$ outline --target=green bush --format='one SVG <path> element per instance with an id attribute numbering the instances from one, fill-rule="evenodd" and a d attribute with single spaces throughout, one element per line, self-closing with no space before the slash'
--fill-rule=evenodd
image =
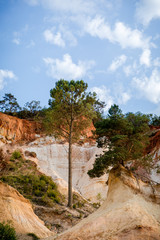
<path id="1" fill-rule="evenodd" d="M 47 194 L 49 198 L 50 197 L 56 198 L 57 193 L 53 190 L 47 190 Z"/>
<path id="2" fill-rule="evenodd" d="M 16 159 L 20 159 L 22 156 L 20 151 L 16 150 L 12 153 L 11 159 L 9 160 L 13 160 L 12 161 Z"/>
<path id="3" fill-rule="evenodd" d="M 2 223 L 0 223 L 0 239 L 3 240 L 17 240 L 16 235 L 16 233 L 13 227 L 12 227 L 7 223 L 8 224 Z"/>
<path id="4" fill-rule="evenodd" d="M 27 235 L 32 237 L 33 240 L 39 240 L 39 236 L 38 238 L 34 233 L 28 233 Z"/>

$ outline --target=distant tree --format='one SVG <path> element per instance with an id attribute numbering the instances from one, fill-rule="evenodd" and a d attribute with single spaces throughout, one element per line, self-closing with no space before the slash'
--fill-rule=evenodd
<path id="1" fill-rule="evenodd" d="M 101 101 L 98 99 L 97 99 L 94 104 L 94 109 L 96 113 L 96 115 L 94 119 L 93 118 L 93 122 L 94 124 L 99 121 L 103 120 L 104 109 L 106 105 L 105 102 Z"/>
<path id="2" fill-rule="evenodd" d="M 73 80 L 69 81 L 61 80 L 56 83 L 55 88 L 51 89 L 50 94 L 51 98 L 49 101 L 50 109 L 48 109 L 46 113 L 46 117 L 44 123 L 45 127 L 48 131 L 53 133 L 55 137 L 59 137 L 65 139 L 69 143 L 68 154 L 68 206 L 72 208 L 72 144 L 78 142 L 82 136 L 85 137 L 86 133 L 86 128 L 90 126 L 92 122 L 92 120 L 96 115 L 95 111 L 94 106 L 96 99 L 96 94 L 88 93 L 86 92 L 88 85 L 82 81 L 75 81 Z"/>
<path id="3" fill-rule="evenodd" d="M 160 126 L 160 116 L 154 115 L 155 116 L 151 115 L 150 116 L 150 125 L 156 126 Z"/>
<path id="4" fill-rule="evenodd" d="M 93 166 L 93 169 L 89 170 L 88 173 L 90 177 L 99 177 L 109 170 L 109 168 L 120 164 L 124 165 L 128 163 L 133 163 L 139 166 L 142 166 L 148 169 L 152 166 L 152 158 L 146 154 L 145 150 L 149 143 L 149 134 L 150 130 L 149 125 L 149 120 L 148 116 L 140 113 L 135 113 L 137 114 L 130 113 L 123 115 L 121 110 L 119 109 L 118 105 L 114 105 L 109 109 L 109 113 L 106 119 L 105 119 L 100 122 L 96 123 L 96 131 L 98 146 L 104 149 L 104 152 L 97 157 Z"/>
<path id="5" fill-rule="evenodd" d="M 38 101 L 32 100 L 31 102 L 27 102 L 24 107 L 23 110 L 28 111 L 33 114 L 34 114 L 42 109 L 40 105 L 40 101 Z"/>
<path id="6" fill-rule="evenodd" d="M 13 115 L 17 112 L 21 110 L 21 108 L 18 103 L 16 98 L 10 93 L 6 93 L 4 97 L 3 96 L 3 100 L 0 100 L 0 111 L 5 113 Z"/>

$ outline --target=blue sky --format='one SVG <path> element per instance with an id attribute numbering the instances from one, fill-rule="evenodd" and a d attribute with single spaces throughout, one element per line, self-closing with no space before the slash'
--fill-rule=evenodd
<path id="1" fill-rule="evenodd" d="M 34 100 L 39 100 L 42 106 L 47 106 L 49 97 L 49 90 L 55 86 L 55 82 L 62 78 L 66 80 L 78 80 L 82 79 L 89 84 L 88 90 L 96 92 L 100 100 L 106 101 L 106 111 L 111 105 L 115 103 L 119 105 L 123 112 L 135 112 L 140 111 L 144 113 L 154 113 L 160 116 L 160 4 L 160 0 L 0 0 L 0 100 L 7 93 L 13 93 L 22 107 L 27 102 Z"/>

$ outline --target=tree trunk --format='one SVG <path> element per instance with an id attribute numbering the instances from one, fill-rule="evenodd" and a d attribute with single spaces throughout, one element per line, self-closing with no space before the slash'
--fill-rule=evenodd
<path id="1" fill-rule="evenodd" d="M 68 205 L 71 209 L 73 204 L 72 189 L 72 133 L 71 131 L 69 138 L 69 144 L 68 159 Z"/>

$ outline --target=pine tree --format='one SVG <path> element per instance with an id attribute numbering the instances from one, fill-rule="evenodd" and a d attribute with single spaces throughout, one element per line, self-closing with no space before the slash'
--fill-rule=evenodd
<path id="1" fill-rule="evenodd" d="M 48 131 L 53 133 L 55 137 L 61 138 L 66 140 L 69 143 L 68 152 L 68 206 L 72 208 L 72 145 L 80 140 L 83 135 L 83 138 L 86 134 L 86 128 L 90 126 L 92 121 L 96 114 L 95 112 L 94 105 L 96 101 L 96 94 L 88 93 L 86 92 L 88 85 L 82 81 L 77 81 L 71 80 L 70 82 L 65 80 L 61 80 L 56 83 L 55 88 L 51 89 L 50 94 L 51 98 L 49 101 L 50 108 L 46 111 L 46 115 L 44 123 L 45 127 Z"/>

